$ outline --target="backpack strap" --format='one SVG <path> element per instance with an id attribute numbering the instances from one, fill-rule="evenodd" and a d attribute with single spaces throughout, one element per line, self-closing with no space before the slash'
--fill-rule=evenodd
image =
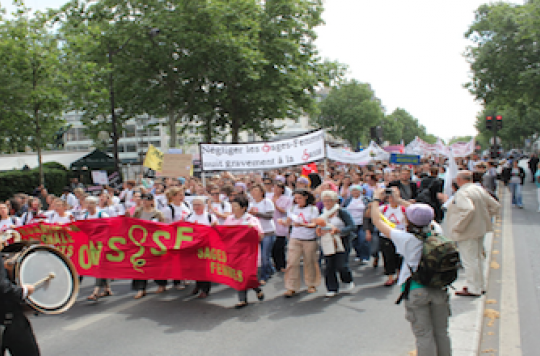
<path id="1" fill-rule="evenodd" d="M 173 204 L 168 204 L 169 207 L 171 211 L 172 215 L 171 219 L 174 223 L 175 215 L 175 210 L 173 206 L 171 205 Z"/>
<path id="2" fill-rule="evenodd" d="M 98 218 L 102 218 L 102 211 L 99 211 L 98 214 Z"/>
<path id="3" fill-rule="evenodd" d="M 383 214 L 387 212 L 388 209 L 388 205 L 385 205 L 383 208 Z"/>
<path id="4" fill-rule="evenodd" d="M 409 299 L 410 289 L 411 291 L 412 277 L 413 271 L 409 264 L 407 265 L 410 270 L 411 274 L 411 275 L 407 280 L 405 283 L 404 289 L 402 293 L 400 295 L 398 299 L 395 303 L 395 304 L 399 305 L 402 301 L 403 300 L 407 300 Z"/>
<path id="5" fill-rule="evenodd" d="M 405 214 L 406 210 L 407 209 L 403 206 L 401 206 L 402 213 Z"/>
<path id="6" fill-rule="evenodd" d="M 207 212 L 207 216 L 209 224 L 211 225 L 212 223 L 211 214 Z"/>

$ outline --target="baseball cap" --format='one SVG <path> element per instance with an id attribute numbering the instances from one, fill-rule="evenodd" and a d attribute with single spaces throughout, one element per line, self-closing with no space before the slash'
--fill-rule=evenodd
<path id="1" fill-rule="evenodd" d="M 414 225 L 421 227 L 426 226 L 430 224 L 434 218 L 434 211 L 432 207 L 426 204 L 418 203 L 413 204 L 406 208 L 405 213 L 408 221 Z"/>

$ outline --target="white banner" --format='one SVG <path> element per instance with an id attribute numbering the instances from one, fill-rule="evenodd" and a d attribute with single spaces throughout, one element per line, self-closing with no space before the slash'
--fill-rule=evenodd
<path id="1" fill-rule="evenodd" d="M 352 152 L 341 149 L 332 148 L 329 146 L 327 146 L 327 158 L 337 162 L 349 164 L 362 165 L 367 165 L 371 161 L 383 161 L 389 159 L 390 154 L 379 147 L 376 143 L 372 141 L 368 147 L 360 152 Z"/>
<path id="2" fill-rule="evenodd" d="M 457 158 L 461 158 L 469 156 L 474 153 L 475 149 L 475 139 L 473 138 L 468 142 L 457 142 L 455 143 L 450 146 L 452 150 L 453 156 Z"/>
<path id="3" fill-rule="evenodd" d="M 325 158 L 325 148 L 324 131 L 320 130 L 311 133 L 293 138 L 270 142 L 258 142 L 235 144 L 200 144 L 200 151 L 203 171 L 221 171 L 244 170 L 244 171 L 273 169 L 283 167 L 301 165 L 315 161 L 321 160 Z"/>

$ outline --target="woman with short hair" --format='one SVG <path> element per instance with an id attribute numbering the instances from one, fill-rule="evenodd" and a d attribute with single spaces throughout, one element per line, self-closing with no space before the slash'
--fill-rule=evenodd
<path id="1" fill-rule="evenodd" d="M 141 196 L 142 206 L 137 208 L 134 212 L 132 217 L 138 219 L 150 221 L 165 222 L 163 215 L 160 211 L 155 208 L 154 203 L 154 196 L 148 193 Z M 138 292 L 134 297 L 136 299 L 140 299 L 146 295 L 147 280 L 132 280 L 132 288 Z M 162 288 L 161 284 L 158 291 Z"/>
<path id="2" fill-rule="evenodd" d="M 232 214 L 228 216 L 224 224 L 225 225 L 247 225 L 256 229 L 259 234 L 260 241 L 264 235 L 263 230 L 258 219 L 247 212 L 249 204 L 248 199 L 243 195 L 238 195 L 232 202 Z M 247 290 L 238 291 L 239 304 L 238 302 L 235 306 L 236 309 L 240 309 L 248 305 L 247 298 Z M 260 301 L 264 300 L 264 294 L 259 286 L 252 289 L 257 293 L 257 297 Z M 260 268 L 259 273 L 260 275 Z"/>
<path id="3" fill-rule="evenodd" d="M 273 220 L 274 212 L 275 208 L 273 202 L 265 197 L 265 189 L 259 184 L 255 184 L 251 190 L 251 195 L 253 199 L 249 205 L 248 212 L 259 220 L 264 233 L 264 237 L 261 242 L 261 275 L 260 284 L 264 285 L 274 272 L 271 262 L 271 254 L 275 239 L 275 228 Z"/>
<path id="4" fill-rule="evenodd" d="M 322 194 L 322 201 L 324 205 L 323 211 L 318 221 L 319 225 L 316 230 L 317 235 L 321 237 L 321 245 L 325 260 L 325 279 L 327 290 L 326 297 L 333 297 L 339 292 L 339 284 L 337 278 L 338 271 L 341 280 L 346 286 L 344 291 L 350 291 L 355 287 L 347 261 L 350 248 L 350 234 L 357 228 L 349 213 L 344 209 L 339 206 L 339 197 L 337 193 L 332 191 L 324 191 Z"/>

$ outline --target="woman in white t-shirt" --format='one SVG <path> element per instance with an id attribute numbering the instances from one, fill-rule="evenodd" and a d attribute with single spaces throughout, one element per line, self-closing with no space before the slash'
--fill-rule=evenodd
<path id="1" fill-rule="evenodd" d="M 187 216 L 192 212 L 189 206 L 185 201 L 185 194 L 183 188 L 177 187 L 172 187 L 167 190 L 166 194 L 168 202 L 168 205 L 161 210 L 165 218 L 165 222 L 169 224 L 175 222 L 180 221 L 184 221 Z"/>
<path id="2" fill-rule="evenodd" d="M 399 274 L 399 271 L 402 260 L 400 256 L 396 252 L 396 248 L 392 240 L 380 232 L 380 248 L 383 256 L 384 266 L 384 272 L 387 277 L 387 281 L 383 285 L 388 287 L 393 286 L 397 281 L 396 274 Z M 405 218 L 405 207 L 398 202 L 393 196 L 387 196 L 388 203 L 380 206 L 381 213 L 391 222 L 396 225 L 395 229 L 404 230 L 406 225 Z"/>
<path id="3" fill-rule="evenodd" d="M 47 222 L 53 224 L 66 224 L 75 221 L 74 217 L 71 213 L 67 211 L 68 207 L 68 203 L 60 198 L 56 198 L 53 203 L 54 208 L 55 212 L 50 216 Z"/>
<path id="4" fill-rule="evenodd" d="M 224 224 L 225 225 L 247 225 L 256 229 L 259 233 L 260 240 L 264 237 L 263 230 L 258 219 L 247 212 L 249 204 L 247 197 L 243 194 L 236 197 L 232 200 L 232 214 L 228 216 Z M 247 290 L 242 291 L 238 291 L 239 303 L 234 307 L 238 309 L 242 308 L 248 305 L 247 298 Z M 257 297 L 260 301 L 264 300 L 264 294 L 261 288 L 257 287 L 252 289 L 257 293 Z M 260 254 L 260 249 L 258 253 Z"/>
<path id="5" fill-rule="evenodd" d="M 203 225 L 210 226 L 214 226 L 218 224 L 217 218 L 212 214 L 206 211 L 205 210 L 205 203 L 206 197 L 201 196 L 193 197 L 192 202 L 193 212 L 188 215 L 185 219 L 185 221 L 190 223 Z M 195 288 L 192 293 L 194 295 L 198 294 L 198 298 L 202 299 L 206 298 L 209 294 L 211 289 L 211 282 L 207 281 L 197 281 Z"/>
<path id="6" fill-rule="evenodd" d="M 226 219 L 232 212 L 231 204 L 228 202 L 220 199 L 220 192 L 218 187 L 214 186 L 211 190 L 211 199 L 208 200 L 208 208 L 209 212 L 216 216 L 220 225 L 224 223 Z"/>
<path id="7" fill-rule="evenodd" d="M 88 220 L 104 218 L 108 218 L 109 216 L 106 211 L 98 209 L 98 204 L 101 200 L 101 198 L 91 196 L 86 198 L 84 202 L 86 207 L 86 210 L 83 216 L 80 220 Z M 108 279 L 102 278 L 95 278 L 95 285 L 93 293 L 86 299 L 92 301 L 97 301 L 101 297 L 105 297 L 114 295 L 110 287 Z M 101 294 L 100 292 L 103 287 L 104 290 Z M 108 197 L 108 193 L 104 192 L 106 193 Z"/>
<path id="8" fill-rule="evenodd" d="M 28 208 L 27 212 L 23 213 L 18 223 L 20 226 L 25 225 L 29 225 L 44 220 L 44 214 L 41 208 L 41 202 L 39 198 L 35 197 L 31 197 L 28 201 Z"/>
<path id="9" fill-rule="evenodd" d="M 166 195 L 168 204 L 161 209 L 166 223 L 170 224 L 179 221 L 184 221 L 187 216 L 192 213 L 185 200 L 185 194 L 183 188 L 179 187 L 172 187 L 166 191 Z M 159 287 L 158 288 L 157 293 L 161 293 L 166 291 L 167 284 L 167 280 L 155 280 Z M 182 290 L 186 288 L 187 282 L 188 281 L 174 280 L 173 283 L 175 289 Z"/>
<path id="10" fill-rule="evenodd" d="M 284 183 L 277 181 L 274 186 L 274 193 L 272 199 L 274 206 L 274 221 L 276 237 L 272 252 L 272 256 L 276 269 L 282 272 L 285 272 L 286 262 L 285 253 L 285 249 L 287 245 L 287 240 L 289 236 L 289 227 L 278 223 L 279 219 L 286 219 L 288 210 L 291 208 L 293 198 L 285 195 L 285 187 Z"/>
<path id="11" fill-rule="evenodd" d="M 117 216 L 117 212 L 115 208 L 111 198 L 108 192 L 104 190 L 100 193 L 99 197 L 98 210 L 104 213 L 109 217 L 115 217 Z M 88 205 L 88 200 L 86 202 Z"/>
<path id="12" fill-rule="evenodd" d="M 450 312 L 449 296 L 446 288 L 429 288 L 415 281 L 410 281 L 408 297 L 405 301 L 406 318 L 411 324 L 416 340 L 419 355 L 451 355 L 451 345 L 448 330 Z M 412 273 L 417 271 L 422 256 L 423 242 L 414 234 L 428 235 L 433 228 L 434 210 L 427 204 L 411 204 L 399 197 L 399 191 L 394 191 L 393 197 L 402 205 L 406 207 L 405 212 L 406 216 L 405 225 L 406 231 L 391 228 L 382 221 L 379 210 L 379 203 L 384 196 L 384 191 L 380 189 L 374 192 L 374 208 L 371 215 L 373 223 L 385 236 L 389 236 L 396 246 L 396 251 L 403 256 L 403 262 L 398 282 L 404 292 L 406 283 Z M 433 332 L 423 332 L 426 330 L 433 330 Z"/>
<path id="13" fill-rule="evenodd" d="M 287 290 L 284 296 L 289 298 L 297 294 L 301 286 L 300 265 L 300 260 L 303 259 L 304 281 L 308 288 L 308 293 L 315 293 L 321 281 L 321 274 L 318 262 L 317 253 L 319 249 L 316 234 L 316 224 L 312 221 L 319 216 L 319 212 L 315 204 L 315 197 L 308 190 L 298 190 L 294 192 L 294 199 L 295 205 L 290 209 L 286 220 L 282 219 L 278 221 L 280 224 L 292 226 L 288 247 L 287 262 L 287 266 L 285 274 L 285 286 Z"/>
<path id="14" fill-rule="evenodd" d="M 17 222 L 16 218 L 9 216 L 9 210 L 6 204 L 2 203 L 0 205 L 0 233 L 9 230 L 13 229 L 17 226 Z"/>
<path id="15" fill-rule="evenodd" d="M 263 230 L 264 236 L 261 242 L 261 273 L 260 284 L 265 285 L 267 281 L 272 275 L 274 271 L 271 261 L 271 255 L 273 246 L 275 239 L 275 227 L 273 219 L 275 209 L 273 202 L 265 197 L 265 191 L 261 184 L 255 184 L 251 190 L 251 195 L 253 199 L 249 205 L 248 212 L 252 215 L 258 218 Z"/>

